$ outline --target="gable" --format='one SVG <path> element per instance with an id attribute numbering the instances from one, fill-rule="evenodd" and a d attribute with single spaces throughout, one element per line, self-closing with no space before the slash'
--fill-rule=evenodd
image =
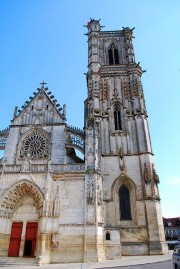
<path id="1" fill-rule="evenodd" d="M 12 121 L 12 125 L 34 125 L 49 124 L 64 123 L 66 119 L 64 118 L 66 117 L 65 112 L 65 106 L 61 108 L 57 101 L 51 93 L 52 92 L 48 92 L 48 88 L 44 88 L 42 87 L 41 89 L 37 89 L 38 91 L 34 93 L 34 97 L 30 97 L 29 96 L 30 100 L 25 102 L 26 103 L 22 106 L 22 110 L 18 110 L 18 114 L 16 111 L 14 117 Z"/>

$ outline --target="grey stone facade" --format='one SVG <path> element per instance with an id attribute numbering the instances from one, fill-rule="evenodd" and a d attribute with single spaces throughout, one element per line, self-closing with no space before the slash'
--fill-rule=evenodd
<path id="1" fill-rule="evenodd" d="M 96 261 L 121 258 L 122 255 L 135 255 L 162 254 L 168 251 L 164 241 L 164 232 L 162 219 L 158 186 L 159 180 L 154 164 L 148 124 L 148 119 L 141 80 L 142 70 L 135 60 L 132 38 L 133 29 L 125 28 L 119 31 L 102 31 L 100 21 L 92 20 L 87 24 L 88 48 L 88 67 L 87 80 L 88 96 L 85 102 L 85 125 L 83 130 L 67 125 L 66 118 L 66 106 L 60 107 L 44 83 L 24 105 L 20 112 L 16 107 L 10 128 L 0 132 L 0 143 L 1 149 L 5 148 L 5 153 L 0 163 L 1 182 L 0 193 L 0 256 L 36 256 L 40 263 Z M 36 230 L 33 238 L 29 237 L 31 224 Z M 85 157 L 85 161 L 77 156 L 75 150 L 79 150 Z M 20 237 L 13 241 L 16 229 L 20 230 Z M 16 253 L 12 251 L 13 245 Z"/>

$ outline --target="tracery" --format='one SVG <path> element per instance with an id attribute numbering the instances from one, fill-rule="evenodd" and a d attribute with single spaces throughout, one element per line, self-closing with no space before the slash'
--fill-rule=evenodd
<path id="1" fill-rule="evenodd" d="M 25 157 L 34 158 L 46 158 L 48 157 L 48 153 L 49 141 L 48 137 L 45 133 L 40 130 L 34 130 L 26 136 L 23 141 L 22 144 L 20 152 L 20 156 L 21 158 Z"/>

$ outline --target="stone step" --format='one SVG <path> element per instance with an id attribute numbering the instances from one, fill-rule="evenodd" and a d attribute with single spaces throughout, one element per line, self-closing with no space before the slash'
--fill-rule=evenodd
<path id="1" fill-rule="evenodd" d="M 16 257 L 0 257 L 0 267 L 11 266 L 37 266 L 37 262 L 36 258 Z"/>

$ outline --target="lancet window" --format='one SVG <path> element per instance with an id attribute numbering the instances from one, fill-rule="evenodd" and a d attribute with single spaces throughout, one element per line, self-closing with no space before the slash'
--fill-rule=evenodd
<path id="1" fill-rule="evenodd" d="M 115 130 L 122 130 L 121 114 L 120 110 L 120 106 L 118 105 L 117 104 L 114 108 L 114 122 Z"/>
<path id="2" fill-rule="evenodd" d="M 114 65 L 119 64 L 119 57 L 118 50 L 115 44 L 113 43 L 112 43 L 109 48 L 108 52 L 109 58 L 109 65 Z"/>
<path id="3" fill-rule="evenodd" d="M 130 196 L 129 189 L 126 187 L 128 186 L 122 185 L 119 190 L 119 195 L 120 211 L 120 219 L 123 220 L 129 220 L 133 219 L 131 217 L 131 211 L 130 200 Z"/>

